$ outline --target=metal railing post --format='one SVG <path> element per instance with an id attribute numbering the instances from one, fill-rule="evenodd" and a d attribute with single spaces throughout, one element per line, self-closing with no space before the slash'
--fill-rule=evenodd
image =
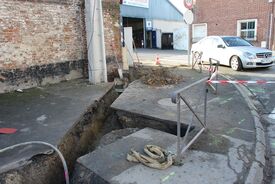
<path id="1" fill-rule="evenodd" d="M 207 111 L 207 92 L 208 94 L 207 83 L 208 79 L 204 78 L 189 85 L 172 93 L 171 98 L 172 103 L 177 104 L 177 151 L 175 160 L 175 164 L 180 165 L 181 165 L 181 161 L 182 155 L 199 137 L 206 129 Z M 200 83 L 204 82 L 205 89 L 204 110 L 204 117 L 203 122 L 200 118 L 191 105 L 181 94 L 184 91 Z M 181 101 L 185 102 L 184 103 L 192 113 L 193 115 L 198 121 L 202 126 L 202 129 L 188 142 L 187 143 L 187 138 L 189 134 L 193 119 L 188 125 L 188 127 L 184 137 L 182 141 L 181 134 Z M 184 143 L 182 146 L 182 142 Z"/>
<path id="2" fill-rule="evenodd" d="M 181 104 L 180 93 L 178 93 L 176 98 L 177 106 L 177 151 L 176 162 L 179 163 L 180 163 L 181 159 L 180 156 L 181 152 L 180 148 L 181 150 L 181 139 L 180 134 L 181 136 L 181 129 L 180 114 L 181 108 L 180 110 Z"/>
<path id="3" fill-rule="evenodd" d="M 207 92 L 208 94 L 207 82 L 205 85 L 205 92 L 204 107 L 204 124 L 206 127 L 207 115 Z"/>

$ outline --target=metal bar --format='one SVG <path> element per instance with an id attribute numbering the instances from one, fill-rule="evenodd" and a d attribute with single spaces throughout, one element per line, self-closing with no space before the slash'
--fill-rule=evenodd
<path id="1" fill-rule="evenodd" d="M 172 93 L 171 96 L 172 103 L 176 104 L 177 102 L 177 98 L 178 94 L 179 94 L 184 91 L 200 83 L 208 80 L 208 77 L 206 77 L 202 79 L 191 84 L 187 86 Z"/>
<path id="2" fill-rule="evenodd" d="M 194 67 L 196 63 L 196 61 L 194 64 L 194 53 L 192 53 L 192 69 L 194 69 Z"/>
<path id="3" fill-rule="evenodd" d="M 218 60 L 210 58 L 209 60 L 210 64 L 209 79 L 210 80 L 214 80 L 212 79 L 210 78 L 212 77 L 214 78 L 217 80 L 218 78 L 218 72 L 219 64 L 220 62 Z M 207 84 L 211 87 L 215 94 L 219 93 L 218 92 L 218 86 L 217 84 L 213 85 L 212 85 L 209 83 Z M 214 70 L 212 70 L 213 66 L 213 61 L 217 62 L 215 64 Z M 216 71 L 216 75 L 215 75 L 214 74 L 215 74 Z M 215 76 L 214 77 L 213 76 L 213 75 Z"/>
<path id="4" fill-rule="evenodd" d="M 207 92 L 208 94 L 207 84 L 205 84 L 205 92 L 204 107 L 204 124 L 206 128 L 207 113 Z"/>
<path id="5" fill-rule="evenodd" d="M 180 110 L 181 105 L 180 94 L 178 94 L 177 97 L 177 151 L 176 162 L 180 163 L 180 157 L 181 147 L 180 149 L 181 145 L 181 136 L 180 138 L 181 130 L 180 114 L 181 108 Z"/>
<path id="6" fill-rule="evenodd" d="M 206 128 L 202 128 L 198 134 L 196 134 L 196 136 L 182 149 L 181 154 L 183 154 L 194 142 L 195 141 L 197 140 L 200 135 L 204 132 Z"/>
<path id="7" fill-rule="evenodd" d="M 184 102 L 190 110 L 194 115 L 199 122 L 200 122 L 203 127 L 205 127 L 204 123 L 203 123 L 193 109 L 192 106 L 188 103 L 184 97 L 180 96 L 180 97 Z"/>
<path id="8" fill-rule="evenodd" d="M 218 75 L 220 62 L 218 60 L 217 62 L 216 69 L 217 71 L 216 80 L 218 80 Z M 218 84 L 216 84 L 216 95 L 218 92 Z"/>
<path id="9" fill-rule="evenodd" d="M 208 83 L 208 86 L 212 88 L 211 89 L 215 92 L 213 93 L 216 93 L 216 89 L 212 84 Z"/>
<path id="10" fill-rule="evenodd" d="M 209 75 L 209 80 L 211 78 L 212 74 L 212 66 L 213 68 L 212 63 L 212 59 L 210 57 L 209 62 L 210 62 Z"/>
<path id="11" fill-rule="evenodd" d="M 183 140 L 183 145 L 185 145 L 186 144 L 187 137 L 188 137 L 191 126 L 192 125 L 192 119 L 189 124 Z M 192 118 L 193 119 L 193 118 Z M 182 149 L 182 148 L 181 149 Z"/>
<path id="12" fill-rule="evenodd" d="M 191 39 L 192 36 L 191 33 L 192 29 L 191 31 L 192 27 L 191 29 L 191 24 L 188 24 L 188 66 L 190 66 L 190 61 L 191 57 L 190 59 L 191 53 L 191 46 L 192 42 L 191 44 L 192 40 L 191 41 L 192 37 Z"/>

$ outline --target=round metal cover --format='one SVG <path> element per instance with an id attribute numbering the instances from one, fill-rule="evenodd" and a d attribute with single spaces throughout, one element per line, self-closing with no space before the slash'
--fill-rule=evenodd
<path id="1" fill-rule="evenodd" d="M 192 24 L 194 20 L 194 15 L 192 11 L 191 10 L 187 10 L 184 14 L 184 19 L 187 24 Z"/>

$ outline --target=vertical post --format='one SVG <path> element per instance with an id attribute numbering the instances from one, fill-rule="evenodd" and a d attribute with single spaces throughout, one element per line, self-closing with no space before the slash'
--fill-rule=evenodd
<path id="1" fill-rule="evenodd" d="M 205 81 L 205 92 L 204 107 L 204 125 L 206 128 L 207 114 L 207 95 L 208 91 L 207 84 Z"/>
<path id="2" fill-rule="evenodd" d="M 180 110 L 181 102 L 180 95 L 178 92 L 177 96 L 177 100 L 176 98 L 177 102 L 177 153 L 176 162 L 179 163 L 180 163 L 181 155 L 180 157 L 181 153 L 181 129 L 180 114 Z"/>
<path id="3" fill-rule="evenodd" d="M 268 49 L 272 49 L 272 40 L 273 34 L 272 36 L 273 30 L 273 26 L 274 22 L 273 24 L 274 17 L 273 12 L 270 14 L 270 23 L 269 36 L 268 45 Z"/>
<path id="4" fill-rule="evenodd" d="M 191 62 L 191 45 L 192 39 L 191 36 L 192 38 L 191 31 L 191 24 L 188 24 L 188 66 L 190 66 Z"/>
<path id="5" fill-rule="evenodd" d="M 103 82 L 107 82 L 107 75 L 106 58 L 105 54 L 104 31 L 103 24 L 102 5 L 101 0 L 85 0 L 86 22 L 87 41 L 88 57 L 89 79 L 90 82 L 94 84 Z"/>
<path id="6" fill-rule="evenodd" d="M 218 77 L 219 73 L 219 67 L 220 63 L 221 62 L 217 61 L 216 66 L 216 70 L 217 74 L 216 77 L 217 82 L 219 79 Z M 215 88 L 216 86 L 216 95 L 218 92 L 218 84 L 216 84 Z"/>

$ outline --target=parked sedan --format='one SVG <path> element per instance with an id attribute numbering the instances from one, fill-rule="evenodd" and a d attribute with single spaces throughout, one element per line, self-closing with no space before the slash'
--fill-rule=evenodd
<path id="1" fill-rule="evenodd" d="M 272 51 L 267 49 L 255 47 L 247 41 L 239 37 L 233 36 L 209 36 L 192 45 L 192 49 L 191 49 L 193 56 L 198 55 L 199 53 L 203 54 L 201 56 L 202 61 L 209 61 L 210 58 L 220 61 L 220 64 L 230 66 L 233 70 L 237 71 L 243 68 L 271 67 L 274 61 L 275 61 L 275 57 L 272 57 Z"/>

